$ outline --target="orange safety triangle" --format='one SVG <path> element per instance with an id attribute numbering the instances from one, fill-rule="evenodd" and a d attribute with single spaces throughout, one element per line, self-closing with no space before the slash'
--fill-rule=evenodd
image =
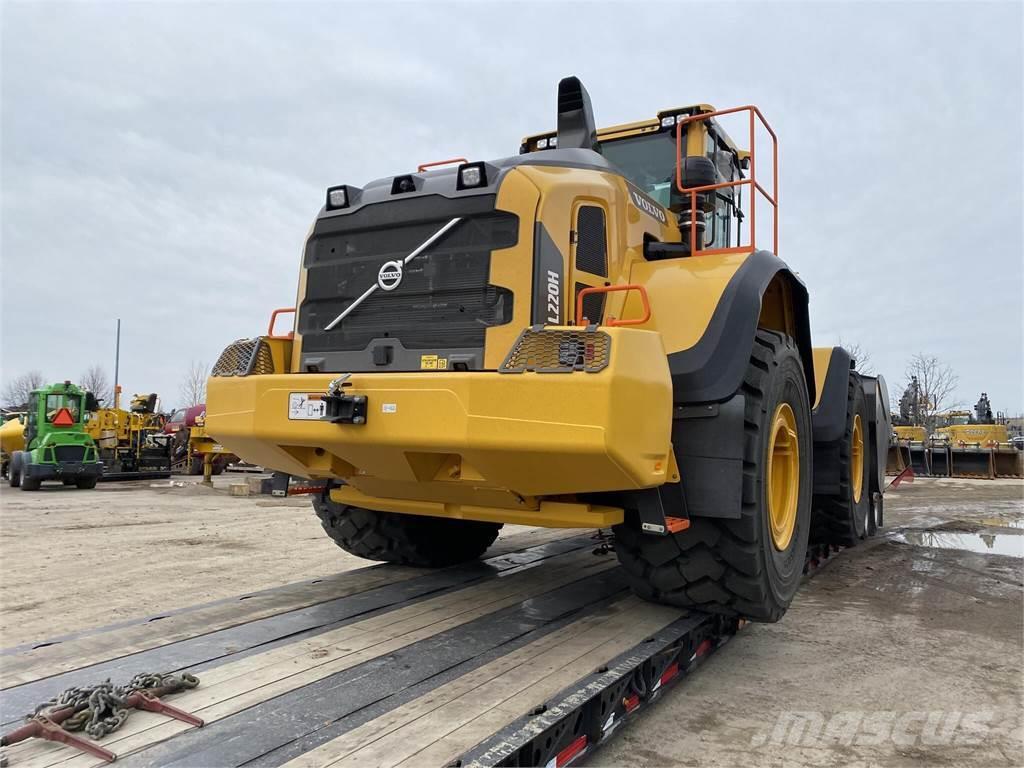
<path id="1" fill-rule="evenodd" d="M 70 412 L 66 407 L 63 407 L 58 410 L 51 423 L 56 426 L 71 426 L 74 424 L 74 420 Z"/>

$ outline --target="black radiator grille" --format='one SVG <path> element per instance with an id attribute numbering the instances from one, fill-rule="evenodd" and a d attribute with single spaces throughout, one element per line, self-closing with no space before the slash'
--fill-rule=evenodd
<path id="1" fill-rule="evenodd" d="M 576 256 L 575 265 L 576 269 L 604 277 L 608 274 L 605 218 L 604 209 L 600 207 L 587 205 L 579 208 L 577 215 L 576 242 Z"/>
<path id="2" fill-rule="evenodd" d="M 300 309 L 298 328 L 303 337 L 303 352 L 362 351 L 373 339 L 396 338 L 406 349 L 482 348 L 487 327 L 511 322 L 513 297 L 509 290 L 488 284 L 491 250 L 515 246 L 519 222 L 514 215 L 492 211 L 465 217 L 434 245 L 405 265 L 401 282 L 393 291 L 377 290 L 330 331 L 324 330 L 344 309 L 376 282 L 383 263 L 404 258 L 458 213 L 438 219 L 435 212 L 428 220 L 401 221 L 401 216 L 391 216 L 378 227 L 338 230 L 338 223 L 332 222 L 334 230 L 314 235 L 306 250 L 307 282 L 305 299 Z"/>
<path id="3" fill-rule="evenodd" d="M 83 462 L 85 455 L 86 447 L 81 445 L 58 445 L 53 448 L 56 462 Z"/>
<path id="4" fill-rule="evenodd" d="M 582 301 L 583 316 L 587 319 L 590 324 L 600 324 L 603 319 L 605 298 L 607 294 L 603 293 L 593 293 L 585 295 Z M 573 311 L 575 311 L 579 294 L 582 290 L 591 286 L 581 283 L 575 283 L 575 299 L 573 307 Z"/>

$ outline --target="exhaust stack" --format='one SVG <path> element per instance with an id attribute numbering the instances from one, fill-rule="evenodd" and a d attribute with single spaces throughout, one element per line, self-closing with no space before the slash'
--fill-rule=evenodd
<path id="1" fill-rule="evenodd" d="M 589 94 L 576 76 L 570 76 L 559 81 L 558 92 L 557 146 L 561 149 L 570 148 L 588 149 L 599 152 L 595 122 Z"/>

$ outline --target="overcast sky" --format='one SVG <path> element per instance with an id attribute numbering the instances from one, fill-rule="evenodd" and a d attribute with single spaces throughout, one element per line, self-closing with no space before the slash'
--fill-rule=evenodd
<path id="1" fill-rule="evenodd" d="M 440 4 L 3 3 L 2 8 L 2 324 L 0 379 L 38 368 L 51 380 L 77 379 L 91 363 L 113 369 L 115 319 L 123 319 L 121 380 L 126 392 L 158 391 L 166 408 L 178 403 L 180 381 L 191 360 L 212 363 L 227 342 L 263 332 L 271 308 L 293 305 L 302 241 L 328 187 L 414 170 L 417 163 L 457 156 L 483 160 L 515 154 L 523 135 L 554 128 L 555 86 L 562 75 L 577 74 L 590 91 L 599 125 L 649 118 L 661 109 L 692 103 L 759 104 L 781 138 L 781 255 L 809 284 L 814 343 L 857 342 L 897 390 L 909 356 L 924 351 L 947 361 L 960 376 L 959 400 L 970 406 L 984 389 L 997 410 L 1022 411 L 1022 207 L 1022 4 L 834 4 Z"/>

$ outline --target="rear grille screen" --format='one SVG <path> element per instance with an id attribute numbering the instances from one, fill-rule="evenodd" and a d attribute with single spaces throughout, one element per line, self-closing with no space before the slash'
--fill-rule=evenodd
<path id="1" fill-rule="evenodd" d="M 576 258 L 575 263 L 576 269 L 607 278 L 607 253 L 605 219 L 604 209 L 599 206 L 580 206 L 577 215 L 576 240 Z"/>
<path id="2" fill-rule="evenodd" d="M 85 455 L 86 447 L 81 445 L 58 445 L 53 447 L 56 462 L 83 462 Z"/>
<path id="3" fill-rule="evenodd" d="M 463 219 L 434 245 L 405 265 L 400 285 L 391 291 L 377 290 L 329 332 L 323 329 L 374 283 L 384 262 L 403 259 L 445 224 L 448 218 L 409 222 L 394 221 L 376 228 L 325 232 L 311 238 L 306 255 L 307 276 L 306 295 L 300 310 L 298 328 L 303 337 L 303 353 L 364 350 L 373 339 L 394 338 L 410 349 L 483 348 L 486 328 L 511 322 L 513 296 L 510 290 L 489 284 L 491 250 L 511 247 L 517 243 L 518 219 L 514 215 L 492 211 Z"/>
<path id="4" fill-rule="evenodd" d="M 586 318 L 589 324 L 599 324 L 603 321 L 604 305 L 606 294 L 605 292 L 588 294 L 583 297 L 582 303 L 583 317 Z M 574 311 L 578 300 L 579 293 L 585 288 L 592 287 L 582 283 L 575 283 L 575 295 L 577 298 L 577 302 L 574 302 Z"/>

